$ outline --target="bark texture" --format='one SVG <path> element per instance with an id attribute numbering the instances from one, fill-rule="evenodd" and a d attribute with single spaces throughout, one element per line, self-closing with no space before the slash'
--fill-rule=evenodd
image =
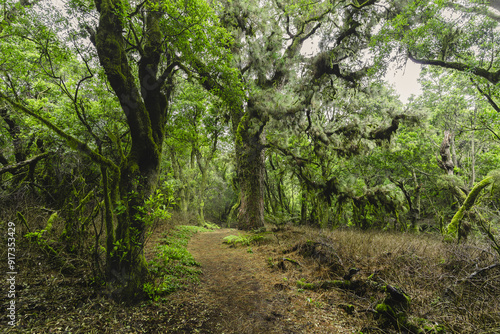
<path id="1" fill-rule="evenodd" d="M 452 138 L 452 134 L 449 130 L 444 132 L 444 137 L 442 143 L 440 147 L 440 152 L 441 160 L 438 160 L 439 167 L 446 171 L 447 175 L 453 175 L 454 173 L 454 164 L 450 150 Z"/>
<path id="2" fill-rule="evenodd" d="M 130 131 L 131 147 L 127 155 L 122 155 L 120 170 L 111 176 L 115 181 L 116 187 L 109 190 L 114 193 L 114 205 L 120 206 L 114 238 L 114 246 L 108 257 L 107 272 L 110 280 L 118 283 L 120 296 L 130 300 L 142 293 L 142 287 L 147 277 L 147 265 L 143 254 L 146 226 L 140 210 L 146 199 L 155 189 L 158 178 L 168 103 L 169 89 L 162 90 L 162 86 L 170 79 L 169 65 L 162 75 L 158 75 L 160 56 L 164 51 L 162 47 L 163 39 L 159 24 L 161 14 L 153 9 L 146 12 L 144 39 L 137 68 L 138 86 L 134 72 L 135 66 L 131 65 L 132 60 L 127 53 L 127 44 L 123 36 L 125 17 L 123 4 L 119 1 L 107 0 L 96 0 L 96 7 L 99 12 L 99 23 L 95 36 L 95 44 L 100 62 L 105 71 L 109 83 L 116 95 L 127 120 Z"/>
<path id="3" fill-rule="evenodd" d="M 264 129 L 265 124 L 258 115 L 258 111 L 252 108 L 252 103 L 249 102 L 247 111 L 240 110 L 239 112 L 233 113 L 233 125 L 236 136 L 235 148 L 236 148 L 237 175 L 240 193 L 240 206 L 238 212 L 238 228 L 245 230 L 251 230 L 260 228 L 264 226 L 264 211 L 265 169 Z M 253 124 L 257 126 L 250 126 Z"/>

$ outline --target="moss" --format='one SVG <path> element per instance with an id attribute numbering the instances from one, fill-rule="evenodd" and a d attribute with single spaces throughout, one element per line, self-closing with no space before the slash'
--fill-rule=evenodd
<path id="1" fill-rule="evenodd" d="M 375 310 L 378 313 L 384 316 L 389 316 L 395 319 L 397 318 L 396 315 L 396 314 L 391 306 L 385 303 L 380 303 L 376 305 Z"/>
<path id="2" fill-rule="evenodd" d="M 477 184 L 474 187 L 468 195 L 462 206 L 460 208 L 456 213 L 447 227 L 447 232 L 448 236 L 457 236 L 458 238 L 458 233 L 460 229 L 460 223 L 465 213 L 473 206 L 476 199 L 479 195 L 482 189 L 486 187 L 491 184 L 494 180 L 492 176 L 488 176 Z"/>
<path id="3" fill-rule="evenodd" d="M 26 219 L 21 212 L 17 211 L 16 215 L 19 221 L 26 227 L 27 227 L 28 231 L 29 231 L 29 230 Z"/>
<path id="4" fill-rule="evenodd" d="M 415 332 L 425 334 L 438 334 L 443 333 L 445 332 L 445 328 L 443 325 L 435 324 L 426 319 L 422 318 L 416 318 L 412 321 L 415 322 L 415 325 L 412 324 L 413 327 L 416 328 Z"/>
<path id="5" fill-rule="evenodd" d="M 297 286 L 302 289 L 307 290 L 316 290 L 319 288 L 313 283 L 307 283 L 302 280 L 298 280 L 297 282 Z"/>
<path id="6" fill-rule="evenodd" d="M 54 222 L 58 217 L 57 211 L 51 214 L 51 215 L 47 221 L 47 223 L 45 229 L 48 233 L 51 230 Z"/>
<path id="7" fill-rule="evenodd" d="M 353 305 L 349 304 L 339 304 L 338 307 L 345 311 L 347 314 L 352 315 L 354 313 L 355 307 Z"/>
<path id="8" fill-rule="evenodd" d="M 392 325 L 395 329 L 399 330 L 401 328 L 405 328 L 410 330 L 410 332 L 418 332 L 417 327 L 413 325 L 408 323 L 407 316 L 405 312 L 396 312 L 394 308 L 390 305 L 385 302 L 383 302 L 376 305 L 375 310 L 379 316 L 379 321 L 380 319 L 382 327 L 389 327 Z"/>
<path id="9" fill-rule="evenodd" d="M 247 130 L 247 124 L 249 116 L 247 112 L 246 114 L 243 115 L 238 125 L 236 135 L 236 145 L 238 145 L 242 146 L 243 144 L 243 140 L 242 133 Z"/>

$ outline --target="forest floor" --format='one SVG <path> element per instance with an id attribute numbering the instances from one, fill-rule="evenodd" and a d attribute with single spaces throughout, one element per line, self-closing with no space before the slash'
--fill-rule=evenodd
<path id="1" fill-rule="evenodd" d="M 233 245 L 223 243 L 225 236 L 247 236 L 239 230 L 223 229 L 194 234 L 187 248 L 200 265 L 200 281 L 192 283 L 156 301 L 147 301 L 132 305 L 115 302 L 103 291 L 95 288 L 87 265 L 75 258 L 70 269 L 51 262 L 34 247 L 19 245 L 18 264 L 20 268 L 16 281 L 16 327 L 7 326 L 4 316 L 0 322 L 0 333 L 235 333 L 396 333 L 409 332 L 396 327 L 401 323 L 386 323 L 375 310 L 378 303 L 388 298 L 388 294 L 379 289 L 380 285 L 398 287 L 412 298 L 407 320 L 426 328 L 425 333 L 442 333 L 440 325 L 446 326 L 448 333 L 500 333 L 500 269 L 498 256 L 490 252 L 484 244 L 469 243 L 462 245 L 444 244 L 437 236 L 349 230 L 327 231 L 301 227 L 290 227 L 273 233 L 268 232 L 250 242 Z M 157 230 L 151 238 L 145 251 L 148 261 L 153 258 L 165 235 L 171 233 L 167 230 Z M 9 301 L 3 293 L 0 299 L 1 310 L 6 310 Z M 342 282 L 340 286 L 320 286 L 321 282 Z M 8 283 L 2 279 L 0 285 L 1 291 L 7 291 Z M 352 267 L 358 268 L 353 277 L 345 277 Z"/>
<path id="2" fill-rule="evenodd" d="M 187 249 L 201 265 L 203 271 L 202 283 L 189 293 L 184 295 L 185 301 L 190 304 L 189 310 L 193 312 L 184 323 L 175 324 L 173 330 L 182 330 L 186 332 L 197 332 L 189 326 L 196 322 L 201 330 L 210 333 L 353 333 L 356 329 L 350 326 L 343 311 L 329 307 L 321 307 L 312 300 L 311 293 L 299 293 L 295 287 L 290 287 L 288 283 L 292 281 L 287 272 L 270 268 L 269 261 L 277 255 L 273 248 L 264 246 L 232 247 L 222 243 L 224 237 L 237 234 L 236 230 L 224 229 L 212 232 L 195 234 Z"/>

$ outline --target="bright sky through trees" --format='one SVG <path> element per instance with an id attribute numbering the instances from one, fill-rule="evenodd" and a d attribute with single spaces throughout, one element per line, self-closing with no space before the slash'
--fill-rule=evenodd
<path id="1" fill-rule="evenodd" d="M 398 68 L 397 63 L 392 63 L 386 73 L 384 80 L 394 87 L 400 98 L 403 103 L 407 103 L 409 98 L 412 94 L 416 96 L 422 94 L 421 86 L 417 81 L 421 70 L 421 66 L 410 61 L 408 61 L 405 66 Z M 301 50 L 302 55 L 311 57 L 319 52 L 319 45 L 318 47 L 319 38 L 306 40 Z"/>
<path id="2" fill-rule="evenodd" d="M 418 82 L 419 75 L 421 70 L 421 66 L 410 61 L 408 61 L 405 67 L 398 69 L 393 65 L 389 68 L 385 76 L 385 80 L 391 84 L 395 89 L 400 96 L 400 100 L 404 103 L 408 102 L 408 98 L 413 94 L 416 95 L 420 95 L 422 92 L 421 86 Z"/>

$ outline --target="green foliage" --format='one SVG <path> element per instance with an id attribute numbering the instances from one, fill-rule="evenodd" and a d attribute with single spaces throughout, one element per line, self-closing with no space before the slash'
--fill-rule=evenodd
<path id="1" fill-rule="evenodd" d="M 245 246 L 249 246 L 253 244 L 257 244 L 264 239 L 264 236 L 259 234 L 255 235 L 246 235 L 238 234 L 238 236 L 234 235 L 230 235 L 223 238 L 223 243 L 228 244 L 232 246 L 235 246 L 239 244 Z"/>
<path id="2" fill-rule="evenodd" d="M 52 225 L 57 217 L 57 213 L 53 213 L 48 220 L 45 229 L 29 232 L 23 236 L 31 242 L 37 244 L 40 249 L 48 254 L 53 256 L 59 253 L 51 246 L 50 241 L 45 235 L 49 233 L 52 227 Z"/>
<path id="3" fill-rule="evenodd" d="M 149 268 L 154 278 L 154 282 L 147 282 L 144 286 L 144 290 L 152 299 L 157 300 L 177 290 L 182 289 L 191 283 L 195 283 L 199 281 L 198 277 L 201 272 L 199 265 L 194 259 L 192 255 L 186 249 L 188 243 L 192 235 L 199 232 L 208 232 L 212 230 L 201 227 L 195 226 L 178 226 L 166 234 L 160 241 L 160 245 L 157 246 L 155 258 L 149 262 Z"/>
<path id="4" fill-rule="evenodd" d="M 136 208 L 138 212 L 136 215 L 136 219 L 144 221 L 144 222 L 148 228 L 152 226 L 157 225 L 160 221 L 164 221 L 168 220 L 171 216 L 170 212 L 171 208 L 175 203 L 173 193 L 169 188 L 169 184 L 165 181 L 163 189 L 158 189 L 152 194 L 144 201 L 144 206 L 140 206 Z"/>
<path id="5" fill-rule="evenodd" d="M 211 230 L 220 229 L 220 226 L 217 225 L 206 221 L 202 224 L 203 229 L 204 228 L 206 228 Z"/>
<path id="6" fill-rule="evenodd" d="M 187 0 L 132 2 L 70 0 L 69 13 L 52 3 L 36 1 L 30 4 L 6 2 L 0 29 L 0 129 L 0 157 L 2 169 L 46 152 L 47 160 L 31 163 L 14 172 L 1 174 L 0 199 L 9 198 L 9 205 L 28 194 L 41 201 L 40 205 L 58 211 L 65 225 L 62 241 L 75 240 L 82 249 L 91 242 L 96 260 L 100 249 L 99 215 L 106 210 L 109 264 L 125 262 L 147 229 L 169 219 L 173 210 L 179 210 L 188 221 L 189 212 L 196 212 L 196 223 L 211 229 L 241 208 L 248 224 L 263 219 L 280 226 L 288 223 L 313 225 L 318 227 L 357 226 L 363 228 L 407 228 L 421 223 L 448 225 L 452 233 L 458 232 L 462 217 L 452 218 L 460 206 L 479 211 L 468 218 L 491 237 L 498 226 L 498 182 L 493 180 L 490 192 L 475 193 L 477 180 L 484 180 L 500 163 L 498 70 L 500 63 L 495 47 L 500 44 L 498 23 L 487 4 L 467 0 L 450 6 L 446 1 L 391 1 L 380 7 L 373 1 L 356 1 L 346 6 L 337 3 L 294 0 L 283 2 Z M 403 107 L 393 90 L 380 82 L 378 75 L 390 61 L 407 62 L 407 56 L 456 70 L 452 72 L 434 67 L 423 68 L 420 80 L 424 93 Z M 444 175 L 437 162 L 444 131 L 452 133 L 453 175 Z M 183 243 L 171 240 L 161 254 L 164 258 L 189 267 Z M 45 228 L 25 235 L 48 250 L 48 233 L 56 216 L 50 216 Z M 247 246 L 262 241 L 263 235 L 228 236 L 226 244 Z M 144 287 L 148 291 L 170 291 L 177 278 L 165 278 L 161 284 Z M 309 39 L 318 43 L 318 53 L 306 55 L 300 49 Z M 462 203 L 466 193 L 477 195 L 474 201 Z M 29 231 L 28 223 L 20 213 L 18 218 Z M 168 275 L 183 275 L 181 266 Z M 175 233 L 190 234 L 182 229 Z"/>
<path id="7" fill-rule="evenodd" d="M 228 134 L 228 126 L 224 119 L 227 109 L 220 99 L 209 94 L 199 85 L 187 82 L 178 82 L 182 88 L 175 94 L 175 98 L 171 108 L 173 112 L 172 122 L 168 126 L 168 135 L 166 141 L 168 148 L 168 154 L 164 156 L 165 169 L 172 170 L 173 184 L 178 207 L 185 215 L 188 210 L 197 212 L 197 221 L 202 227 L 205 220 L 214 221 L 223 221 L 227 215 L 228 208 L 233 203 L 235 196 L 234 191 L 230 183 L 229 174 L 233 172 L 233 164 L 231 160 L 232 148 Z"/>

